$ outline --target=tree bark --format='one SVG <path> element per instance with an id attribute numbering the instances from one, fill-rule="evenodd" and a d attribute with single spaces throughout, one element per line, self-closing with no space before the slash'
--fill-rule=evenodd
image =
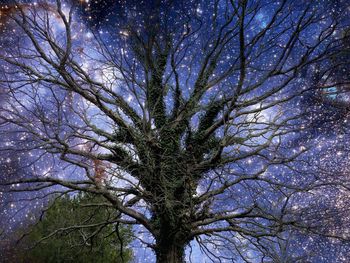
<path id="1" fill-rule="evenodd" d="M 185 257 L 184 248 L 185 246 L 182 244 L 177 244 L 174 242 L 170 242 L 167 244 L 158 245 L 158 249 L 156 253 L 157 261 L 155 262 L 160 263 L 184 263 L 184 255 Z"/>

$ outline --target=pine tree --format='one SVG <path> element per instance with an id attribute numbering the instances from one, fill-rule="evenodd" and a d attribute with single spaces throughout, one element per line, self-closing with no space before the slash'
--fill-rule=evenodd
<path id="1" fill-rule="evenodd" d="M 23 262 L 50 262 L 54 263 L 63 262 L 80 262 L 109 263 L 129 262 L 132 257 L 131 250 L 124 247 L 131 241 L 128 237 L 130 229 L 114 223 L 114 219 L 119 216 L 114 210 L 101 205 L 102 199 L 97 196 L 89 194 L 79 194 L 73 197 L 67 195 L 59 197 L 52 201 L 49 208 L 42 218 L 37 224 L 33 226 L 29 234 L 24 239 L 27 245 L 31 248 L 21 256 Z"/>

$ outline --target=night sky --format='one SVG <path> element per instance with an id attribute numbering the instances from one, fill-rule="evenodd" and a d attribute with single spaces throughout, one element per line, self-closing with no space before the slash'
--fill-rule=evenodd
<path id="1" fill-rule="evenodd" d="M 298 90 L 298 95 L 278 105 L 262 109 L 263 104 L 253 103 L 247 110 L 256 110 L 256 113 L 243 113 L 236 121 L 240 123 L 253 118 L 257 130 L 262 129 L 264 123 L 291 119 L 284 135 L 274 141 L 280 150 L 277 155 L 268 149 L 259 156 L 250 156 L 229 165 L 228 171 L 236 176 L 258 173 L 268 159 L 276 162 L 283 157 L 298 156 L 287 165 L 271 165 L 264 173 L 264 179 L 274 181 L 272 185 L 265 182 L 239 183 L 214 202 L 213 211 L 229 207 L 238 207 L 255 202 L 276 211 L 282 206 L 288 193 L 296 192 L 286 207 L 292 211 L 300 211 L 300 217 L 306 221 L 311 222 L 317 218 L 328 223 L 318 228 L 332 235 L 350 239 L 349 190 L 350 186 L 349 169 L 350 148 L 349 117 L 350 99 L 349 70 L 350 66 L 349 42 L 341 42 L 342 48 L 347 51 L 327 61 L 320 61 L 295 72 L 296 76 L 284 89 L 263 101 L 266 105 L 283 98 L 289 98 Z M 164 11 L 160 17 L 151 17 L 156 5 L 156 1 L 72 0 L 63 3 L 63 11 L 68 13 L 69 7 L 74 7 L 72 31 L 74 55 L 82 68 L 95 80 L 108 86 L 123 97 L 138 114 L 142 112 L 140 105 L 144 105 L 141 87 L 126 87 L 121 84 L 125 78 L 113 69 L 113 64 L 102 64 L 103 54 L 96 43 L 103 43 L 109 51 L 125 58 L 126 62 L 135 63 L 135 56 L 130 50 L 128 24 L 132 23 L 145 36 L 152 31 L 152 25 L 159 23 L 170 28 L 182 27 L 188 17 L 194 18 L 190 29 L 195 31 L 202 22 L 204 27 L 193 34 L 191 46 L 182 53 L 183 59 L 179 65 L 180 82 L 184 98 L 188 98 L 193 90 L 196 74 L 199 70 L 203 45 L 216 29 L 209 26 L 210 18 L 215 15 L 212 6 L 203 1 L 175 1 L 168 13 Z M 82 169 L 59 159 L 60 155 L 43 151 L 34 135 L 26 132 L 26 127 L 6 124 L 0 117 L 0 183 L 4 184 L 21 179 L 53 177 L 61 179 L 78 180 L 85 178 Z M 7 254 L 13 249 L 17 230 L 26 228 L 37 220 L 52 193 L 67 190 L 60 186 L 46 187 L 37 191 L 21 191 L 21 185 L 13 184 L 0 187 L 0 253 Z M 15 79 L 20 84 L 21 75 L 11 72 L 12 68 L 1 59 L 0 80 L 0 113 L 7 118 L 12 114 L 26 116 L 22 121 L 32 125 L 33 129 L 41 130 L 41 122 L 36 120 L 36 114 L 43 113 L 48 120 L 57 118 L 58 114 L 55 110 L 55 97 L 47 90 L 47 86 L 35 87 L 38 94 L 32 95 L 30 86 L 26 91 L 26 86 L 18 88 L 18 94 L 10 94 L 3 80 Z M 317 0 L 310 4 L 310 12 L 318 13 L 312 25 L 300 35 L 306 43 L 297 43 L 287 56 L 281 71 L 297 63 L 306 50 L 314 44 L 323 30 L 338 26 L 343 29 L 332 32 L 333 40 L 345 35 L 344 28 L 349 28 L 350 5 L 347 0 Z M 258 82 L 280 57 L 282 49 L 288 40 L 282 32 L 288 32 L 288 26 L 295 23 L 309 1 L 298 1 L 290 0 L 282 15 L 290 18 L 282 21 L 275 31 L 270 33 L 280 39 L 276 42 L 266 40 L 259 48 L 266 48 L 266 53 L 259 54 L 259 50 L 250 50 L 254 60 L 249 61 L 250 68 L 246 79 L 247 87 Z M 308 262 L 350 262 L 350 245 L 340 240 L 301 233 L 289 232 L 293 239 L 286 249 L 291 253 L 290 257 L 308 255 Z M 77 108 L 84 108 L 94 124 L 108 132 L 114 128 L 100 112 L 73 95 L 59 91 L 56 95 L 64 107 L 64 119 L 78 127 L 83 127 L 84 118 L 75 113 Z M 0 57 L 9 56 L 13 45 L 27 41 L 10 19 L 14 12 L 15 1 L 0 0 Z M 259 11 L 252 16 L 246 33 L 249 40 L 270 24 L 271 17 L 283 1 L 262 1 L 251 1 L 260 5 Z M 200 103 L 204 105 L 214 98 L 225 98 L 232 90 L 231 83 L 238 83 L 239 73 L 232 73 L 229 77 L 219 81 L 201 98 Z M 232 41 L 227 44 L 214 75 L 219 76 L 239 62 L 238 42 Z M 249 100 L 273 89 L 284 81 L 285 76 L 272 77 L 254 91 L 243 96 L 241 100 Z M 154 257 L 150 250 L 135 240 L 135 262 L 154 262 Z M 19 3 L 24 9 L 34 7 L 53 13 L 55 3 L 49 1 L 45 4 L 28 0 Z M 204 252 L 193 242 L 192 262 L 210 262 Z M 87 146 L 91 152 L 105 153 L 105 149 L 90 146 L 75 139 L 70 142 L 83 151 Z M 268 132 L 255 138 L 242 149 L 251 149 L 267 140 Z M 209 173 L 200 183 L 197 190 L 198 194 L 204 191 L 215 176 Z M 224 246 L 213 250 L 216 255 L 228 257 L 232 251 Z M 52 15 L 54 32 L 59 35 L 63 30 L 61 22 Z M 143 228 L 135 228 L 136 233 L 147 241 L 151 239 Z M 321 54 L 327 45 L 327 41 L 314 50 L 313 57 Z M 294 190 L 315 184 L 320 185 L 310 192 Z M 200 112 L 191 121 L 190 125 L 197 128 L 200 116 Z M 225 9 L 223 3 L 218 13 L 222 22 L 225 18 Z M 30 105 L 39 100 L 41 108 L 31 111 Z M 166 96 L 166 105 L 174 105 L 172 94 Z M 50 70 L 40 64 L 30 63 L 40 71 Z M 244 136 L 247 127 L 242 126 L 241 130 L 231 131 Z M 241 148 L 230 147 L 224 150 L 228 152 L 239 152 Z M 69 134 L 70 128 L 63 125 L 61 134 Z M 136 78 L 141 84 L 145 77 L 141 72 Z M 162 8 L 166 11 L 170 1 L 164 1 Z M 332 17 L 340 17 L 337 26 L 332 21 Z M 291 189 L 284 189 L 278 184 L 287 184 Z M 254 257 L 256 251 L 244 251 Z M 81 158 L 79 162 L 88 163 L 87 159 Z M 333 70 L 326 69 L 333 62 Z M 312 89 L 318 85 L 324 89 Z M 250 262 L 261 262 L 255 258 Z M 223 131 L 219 131 L 218 136 L 222 136 Z M 19 101 L 12 101 L 13 96 Z M 236 262 L 244 262 L 239 258 Z"/>

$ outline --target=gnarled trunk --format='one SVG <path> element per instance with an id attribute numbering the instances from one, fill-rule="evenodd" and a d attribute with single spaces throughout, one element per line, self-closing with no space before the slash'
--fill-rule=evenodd
<path id="1" fill-rule="evenodd" d="M 170 242 L 165 242 L 165 241 L 160 244 L 158 244 L 156 253 L 157 263 L 183 263 L 184 261 L 184 255 L 185 257 L 184 249 L 185 245 L 181 243 L 177 243 L 170 240 L 168 241 Z"/>

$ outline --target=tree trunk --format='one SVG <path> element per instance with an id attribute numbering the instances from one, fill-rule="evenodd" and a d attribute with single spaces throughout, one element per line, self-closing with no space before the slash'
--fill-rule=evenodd
<path id="1" fill-rule="evenodd" d="M 156 263 L 184 263 L 184 254 L 185 256 L 184 249 L 184 245 L 180 244 L 173 243 L 170 243 L 166 244 L 158 245 L 158 248 L 156 254 L 157 259 Z"/>

